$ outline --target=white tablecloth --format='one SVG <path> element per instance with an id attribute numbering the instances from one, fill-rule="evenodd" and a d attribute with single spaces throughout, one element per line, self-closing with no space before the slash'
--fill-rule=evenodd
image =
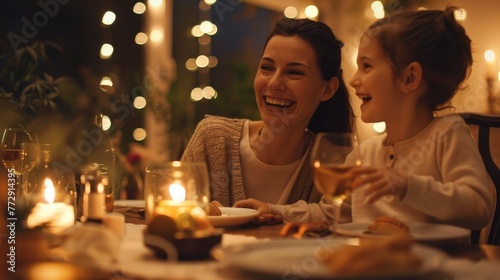
<path id="1" fill-rule="evenodd" d="M 131 279 L 135 277 L 139 277 L 147 279 L 197 279 L 210 280 L 239 279 L 243 280 L 250 279 L 259 279 L 246 273 L 244 273 L 223 263 L 214 260 L 192 261 L 183 261 L 176 263 L 172 263 L 161 260 L 155 258 L 150 250 L 143 245 L 142 235 L 145 225 L 126 224 L 126 234 L 118 256 L 118 261 L 114 269 L 119 272 L 122 278 L 127 277 Z M 448 279 L 472 280 L 481 279 L 489 279 L 493 280 L 500 279 L 500 262 L 483 260 L 481 261 L 474 261 L 463 259 L 444 258 L 442 262 L 440 269 L 442 273 L 452 276 Z M 269 239 L 258 239 L 248 236 L 228 234 L 224 234 L 222 240 L 222 246 L 226 246 L 237 243 L 254 242 L 267 242 Z"/>

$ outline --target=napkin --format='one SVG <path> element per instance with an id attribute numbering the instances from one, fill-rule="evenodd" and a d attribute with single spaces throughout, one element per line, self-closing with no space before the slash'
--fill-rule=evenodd
<path id="1" fill-rule="evenodd" d="M 105 271 L 110 269 L 116 260 L 116 256 L 119 251 L 121 243 L 115 234 L 109 229 L 98 225 L 86 224 L 77 224 L 72 227 L 58 234 L 49 237 L 49 243 L 50 249 L 49 253 L 52 260 L 69 262 L 81 265 L 98 268 Z"/>
<path id="2" fill-rule="evenodd" d="M 224 233 L 222 237 L 221 246 L 224 247 L 229 246 L 235 244 L 240 244 L 257 242 L 268 241 L 271 239 L 267 238 L 261 238 L 259 239 L 255 237 L 251 236 L 232 234 L 228 234 Z"/>

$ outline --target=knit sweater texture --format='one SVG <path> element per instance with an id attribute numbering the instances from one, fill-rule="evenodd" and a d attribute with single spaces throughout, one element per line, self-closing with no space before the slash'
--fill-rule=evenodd
<path id="1" fill-rule="evenodd" d="M 232 206 L 235 202 L 248 198 L 246 194 L 241 167 L 241 157 L 239 146 L 241 140 L 245 119 L 235 119 L 216 116 L 206 116 L 197 126 L 185 150 L 181 159 L 182 161 L 199 162 L 206 162 L 208 168 L 210 179 L 211 200 L 216 200 L 226 207 Z M 308 154 L 299 172 L 287 201 L 288 204 L 303 200 L 309 203 L 318 203 L 322 195 L 314 188 L 310 159 L 310 154 Z M 308 151 L 310 152 L 314 141 L 310 141 Z"/>

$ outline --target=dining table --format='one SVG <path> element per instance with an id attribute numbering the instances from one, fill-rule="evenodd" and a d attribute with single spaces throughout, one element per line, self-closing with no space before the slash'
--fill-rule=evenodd
<path id="1" fill-rule="evenodd" d="M 103 235 L 85 236 L 88 243 L 80 242 L 88 254 L 74 257 L 77 262 L 85 260 L 86 264 L 76 264 L 73 268 L 71 262 L 51 262 L 33 263 L 10 279 L 101 279 L 124 280 L 188 279 L 219 280 L 288 279 L 343 279 L 332 275 L 317 274 L 313 271 L 318 269 L 318 263 L 312 262 L 310 257 L 304 257 L 300 266 L 294 265 L 282 273 L 272 268 L 282 266 L 287 256 L 280 253 L 281 247 L 277 247 L 276 252 L 268 251 L 279 257 L 266 256 L 261 260 L 252 260 L 253 262 L 271 267 L 271 273 L 249 266 L 242 267 L 234 264 L 236 262 L 217 256 L 227 248 L 237 248 L 235 253 L 246 248 L 258 249 L 275 244 L 285 244 L 290 255 L 300 252 L 300 246 L 308 243 L 327 244 L 355 244 L 360 238 L 331 234 L 316 236 L 307 236 L 299 240 L 290 235 L 282 236 L 283 224 L 265 225 L 244 224 L 220 228 L 222 235 L 220 244 L 216 245 L 208 256 L 200 259 L 175 261 L 159 258 L 144 244 L 144 234 L 147 227 L 144 208 L 126 203 L 116 203 L 113 212 L 125 216 L 124 235 L 118 242 Z M 466 240 L 455 240 L 457 241 L 421 245 L 424 249 L 439 253 L 439 263 L 422 273 L 400 277 L 351 277 L 347 279 L 426 279 L 431 280 L 500 279 L 500 245 L 472 244 Z M 40 278 L 40 271 L 52 272 L 49 278 Z M 75 231 L 82 235 L 82 226 Z M 242 251 L 242 257 L 248 252 L 255 253 L 250 251 Z M 102 248 L 113 248 L 111 252 Z M 70 273 L 66 278 L 63 272 Z"/>
<path id="2" fill-rule="evenodd" d="M 126 219 L 126 234 L 122 245 L 114 275 L 116 279 L 213 279 L 239 279 L 243 280 L 260 279 L 313 279 L 311 275 L 304 274 L 294 275 L 267 275 L 259 271 L 247 270 L 232 266 L 231 263 L 218 260 L 212 256 L 202 260 L 182 261 L 172 263 L 164 260 L 155 258 L 153 253 L 143 243 L 143 233 L 146 226 L 146 221 L 143 208 L 120 206 L 115 206 L 114 211 L 123 214 Z M 483 244 L 472 244 L 466 240 L 459 240 L 455 242 L 447 242 L 432 244 L 423 244 L 441 252 L 446 256 L 436 269 L 411 278 L 413 279 L 500 279 L 500 246 Z M 218 247 L 233 246 L 237 244 L 251 244 L 285 240 L 289 240 L 293 246 L 295 238 L 291 236 L 284 237 L 280 234 L 284 224 L 266 225 L 247 225 L 223 227 L 222 243 Z M 356 238 L 334 235 L 329 235 L 318 237 L 305 237 L 305 239 L 325 239 L 351 243 L 356 242 Z"/>

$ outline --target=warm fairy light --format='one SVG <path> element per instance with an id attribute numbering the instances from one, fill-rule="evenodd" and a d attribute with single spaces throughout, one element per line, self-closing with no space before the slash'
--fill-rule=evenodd
<path id="1" fill-rule="evenodd" d="M 208 66 L 209 62 L 209 60 L 207 56 L 205 55 L 201 55 L 196 58 L 196 64 L 199 68 L 203 68 Z"/>
<path id="2" fill-rule="evenodd" d="M 116 14 L 115 13 L 111 11 L 106 11 L 108 12 L 105 12 L 102 19 L 102 23 L 106 25 L 110 25 L 113 24 L 116 18 Z"/>
<path id="3" fill-rule="evenodd" d="M 384 17 L 385 15 L 384 7 L 382 2 L 380 1 L 375 1 L 371 3 L 371 8 L 375 17 L 375 18 L 380 19 Z"/>
<path id="4" fill-rule="evenodd" d="M 162 4 L 163 0 L 149 0 L 149 4 L 154 7 L 158 7 Z"/>
<path id="5" fill-rule="evenodd" d="M 373 123 L 373 128 L 375 132 L 379 133 L 383 133 L 385 131 L 386 127 L 386 126 L 385 122 L 376 122 L 378 123 Z"/>
<path id="6" fill-rule="evenodd" d="M 197 87 L 191 91 L 191 92 L 190 96 L 192 101 L 198 101 L 202 99 L 203 97 L 203 90 L 201 88 Z"/>
<path id="7" fill-rule="evenodd" d="M 134 6 L 133 8 L 133 12 L 137 14 L 143 14 L 146 10 L 146 6 L 145 4 L 141 2 L 137 2 Z"/>
<path id="8" fill-rule="evenodd" d="M 194 37 L 199 37 L 203 36 L 204 33 L 203 32 L 200 27 L 200 25 L 196 25 L 192 28 L 191 33 Z"/>
<path id="9" fill-rule="evenodd" d="M 372 11 L 376 12 L 377 11 L 384 10 L 384 7 L 382 2 L 380 1 L 373 1 L 371 5 L 371 7 Z"/>
<path id="10" fill-rule="evenodd" d="M 140 32 L 136 34 L 135 39 L 135 43 L 139 45 L 143 45 L 147 42 L 148 38 L 146 34 L 142 32 Z"/>
<path id="11" fill-rule="evenodd" d="M 44 181 L 45 188 L 44 191 L 44 200 L 48 203 L 53 203 L 55 200 L 55 188 L 51 179 L 47 178 Z"/>
<path id="12" fill-rule="evenodd" d="M 186 196 L 186 192 L 185 187 L 177 183 L 174 183 L 169 186 L 169 192 L 172 199 L 173 200 L 177 202 L 180 202 L 185 201 Z"/>
<path id="13" fill-rule="evenodd" d="M 113 46 L 110 44 L 106 43 L 102 45 L 100 52 L 100 57 L 104 59 L 110 58 L 112 54 L 114 49 L 113 50 Z"/>
<path id="14" fill-rule="evenodd" d="M 190 70 L 191 71 L 195 71 L 197 68 L 196 63 L 196 59 L 194 58 L 190 58 L 186 61 L 185 65 L 186 69 Z"/>
<path id="15" fill-rule="evenodd" d="M 204 0 L 204 1 L 207 5 L 211 5 L 215 4 L 217 0 Z"/>
<path id="16" fill-rule="evenodd" d="M 204 33 L 208 33 L 212 31 L 213 25 L 210 21 L 203 21 L 200 25 L 200 30 Z"/>
<path id="17" fill-rule="evenodd" d="M 486 61 L 490 63 L 494 61 L 495 59 L 495 52 L 492 50 L 486 50 L 484 53 L 484 57 Z"/>
<path id="18" fill-rule="evenodd" d="M 102 129 L 105 131 L 109 130 L 111 127 L 111 123 L 112 125 L 111 119 L 106 115 L 102 115 Z"/>
<path id="19" fill-rule="evenodd" d="M 147 102 L 145 98 L 142 96 L 138 96 L 134 98 L 133 104 L 134 108 L 138 109 L 142 109 L 146 106 Z"/>
<path id="20" fill-rule="evenodd" d="M 211 37 L 209 36 L 202 36 L 198 38 L 198 43 L 201 45 L 207 45 L 211 43 Z"/>
<path id="21" fill-rule="evenodd" d="M 214 68 L 212 67 L 214 67 L 218 64 L 218 60 L 217 57 L 213 56 L 209 56 L 208 59 L 209 57 L 209 62 L 208 67 Z"/>
<path id="22" fill-rule="evenodd" d="M 218 29 L 216 25 L 214 24 L 212 24 L 211 29 L 210 31 L 205 34 L 207 34 L 211 36 L 215 35 L 217 33 Z"/>
<path id="23" fill-rule="evenodd" d="M 306 7 L 304 11 L 306 16 L 309 18 L 313 18 L 317 17 L 319 13 L 318 8 L 314 5 L 310 5 Z"/>
<path id="24" fill-rule="evenodd" d="M 381 10 L 381 11 L 374 12 L 374 17 L 378 19 L 384 18 L 385 16 L 385 11 Z"/>
<path id="25" fill-rule="evenodd" d="M 285 8 L 284 13 L 285 17 L 290 18 L 296 18 L 298 15 L 298 11 L 296 7 L 293 6 L 289 6 Z"/>
<path id="26" fill-rule="evenodd" d="M 457 21 L 465 21 L 467 18 L 467 11 L 464 9 L 458 9 L 454 11 L 454 16 Z"/>
<path id="27" fill-rule="evenodd" d="M 210 86 L 207 86 L 203 88 L 202 93 L 203 97 L 207 99 L 211 99 L 216 97 L 216 92 L 214 88 Z"/>
<path id="28" fill-rule="evenodd" d="M 106 76 L 103 76 L 100 82 L 100 87 L 112 87 L 113 85 L 113 83 L 110 77 Z"/>
<path id="29" fill-rule="evenodd" d="M 157 29 L 153 30 L 150 34 L 150 39 L 155 42 L 161 41 L 163 38 L 163 34 L 162 30 Z"/>
<path id="30" fill-rule="evenodd" d="M 107 76 L 103 76 L 101 79 L 99 86 L 100 89 L 104 92 L 109 94 L 113 94 L 116 92 L 116 88 L 112 86 L 114 86 L 113 82 L 111 78 Z"/>
<path id="31" fill-rule="evenodd" d="M 145 129 L 141 128 L 137 128 L 135 129 L 134 130 L 132 134 L 134 139 L 134 140 L 138 141 L 142 141 L 146 138 L 147 134 Z"/>

